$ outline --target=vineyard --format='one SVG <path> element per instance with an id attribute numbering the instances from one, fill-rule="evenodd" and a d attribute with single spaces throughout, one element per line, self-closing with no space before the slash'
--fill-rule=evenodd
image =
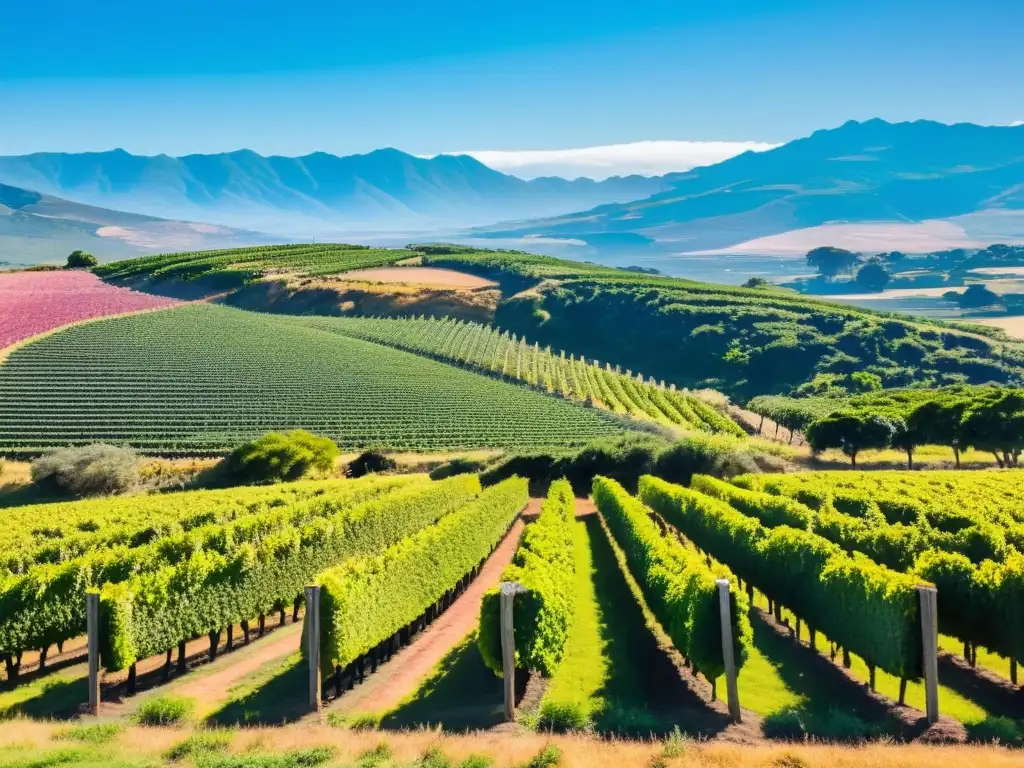
<path id="1" fill-rule="evenodd" d="M 607 363 L 586 360 L 528 343 L 526 339 L 481 324 L 450 319 L 328 318 L 302 318 L 295 321 L 305 326 L 390 346 L 527 384 L 544 392 L 602 407 L 621 415 L 662 424 L 739 436 L 746 434 L 734 422 L 697 397 L 630 371 L 623 372 Z"/>
<path id="2" fill-rule="evenodd" d="M 296 244 L 155 255 L 111 263 L 96 268 L 95 272 L 104 279 L 123 280 L 143 278 L 155 281 L 192 281 L 208 279 L 225 289 L 236 287 L 269 274 L 289 274 L 312 277 L 336 275 L 345 271 L 385 266 L 416 256 L 414 252 L 401 249 L 386 249 L 344 244 Z"/>
<path id="3" fill-rule="evenodd" d="M 967 474 L 945 472 L 917 473 L 880 472 L 847 476 L 843 473 L 821 473 L 765 478 L 738 478 L 738 485 L 761 489 L 802 506 L 811 530 L 850 553 L 859 552 L 893 569 L 936 584 L 939 588 L 939 630 L 963 643 L 965 659 L 973 663 L 978 645 L 1010 661 L 1011 678 L 1016 683 L 1018 662 L 1024 653 L 1024 536 L 1024 472 Z M 743 499 L 747 510 L 770 507 L 773 497 L 754 492 Z M 728 495 L 745 495 L 740 490 Z"/>
<path id="4" fill-rule="evenodd" d="M 127 444 L 154 453 L 216 454 L 271 430 L 301 428 L 333 438 L 343 447 L 375 446 L 412 450 L 573 445 L 623 430 L 622 421 L 606 413 L 403 351 L 303 326 L 287 320 L 209 305 L 193 305 L 172 310 L 98 322 L 68 330 L 15 351 L 0 369 L 0 453 L 37 453 L 51 447 L 101 441 Z"/>

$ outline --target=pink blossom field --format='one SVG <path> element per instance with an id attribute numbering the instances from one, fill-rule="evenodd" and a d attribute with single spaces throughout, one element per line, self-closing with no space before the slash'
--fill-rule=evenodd
<path id="1" fill-rule="evenodd" d="M 149 309 L 168 307 L 181 303 L 173 299 L 151 295 L 109 285 L 89 272 L 71 270 L 65 271 L 0 273 L 0 349 L 30 337 L 76 321 Z"/>

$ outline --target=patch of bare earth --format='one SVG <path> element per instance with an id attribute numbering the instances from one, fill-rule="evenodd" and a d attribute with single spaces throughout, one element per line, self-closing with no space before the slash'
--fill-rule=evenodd
<path id="1" fill-rule="evenodd" d="M 363 281 L 375 283 L 394 283 L 446 288 L 481 288 L 497 286 L 495 282 L 481 277 L 453 270 L 431 267 L 408 266 L 404 267 L 389 267 L 355 270 L 343 273 L 343 280 L 356 282 Z"/>

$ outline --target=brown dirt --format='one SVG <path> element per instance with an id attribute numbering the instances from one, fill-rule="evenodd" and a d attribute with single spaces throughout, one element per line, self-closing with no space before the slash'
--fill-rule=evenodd
<path id="1" fill-rule="evenodd" d="M 378 283 L 388 283 L 409 284 L 445 288 L 479 288 L 496 286 L 495 282 L 478 276 L 443 268 L 408 266 L 354 270 L 343 273 L 342 278 L 351 281 L 364 281 Z"/>
<path id="2" fill-rule="evenodd" d="M 514 526 L 485 564 L 479 575 L 468 588 L 444 613 L 390 660 L 384 664 L 362 684 L 344 694 L 330 706 L 332 710 L 348 713 L 391 711 L 416 691 L 421 683 L 454 646 L 464 639 L 475 628 L 479 615 L 480 603 L 484 593 L 498 582 L 499 577 L 514 555 L 525 524 L 521 519 Z M 539 511 L 541 499 L 531 499 L 523 515 L 528 516 Z"/>
<path id="3" fill-rule="evenodd" d="M 230 678 L 236 665 L 242 666 L 253 653 L 263 653 L 262 649 L 283 644 L 295 651 L 299 641 L 290 639 L 301 632 L 302 612 L 295 624 L 291 624 L 291 609 L 287 609 L 285 625 L 279 624 L 279 613 L 266 614 L 266 636 L 257 639 L 257 621 L 251 621 L 250 633 L 251 641 L 249 646 L 244 645 L 240 628 L 236 627 L 233 652 L 226 649 L 226 632 L 222 632 L 216 660 L 209 668 L 210 673 L 201 672 L 191 679 L 187 676 L 208 665 L 209 639 L 205 636 L 189 641 L 186 645 L 187 671 L 184 676 L 176 672 L 177 651 L 172 654 L 170 687 L 176 695 L 196 696 L 206 704 L 207 698 L 224 697 L 230 684 L 206 693 L 182 692 L 193 685 L 204 686 L 208 677 L 224 674 L 223 681 Z M 136 707 L 137 697 L 128 697 L 126 689 L 127 670 L 104 674 L 101 683 L 104 715 L 116 716 L 125 714 Z M 137 678 L 136 689 L 137 695 L 164 685 L 163 671 L 165 656 L 161 654 L 136 663 Z M 238 675 L 239 679 L 254 670 L 248 669 Z"/>
<path id="4" fill-rule="evenodd" d="M 271 636 L 227 656 L 218 658 L 209 669 L 174 687 L 173 694 L 193 698 L 200 702 L 204 711 L 212 711 L 229 698 L 230 689 L 261 668 L 280 660 L 299 650 L 302 629 L 301 617 L 299 622 L 275 632 Z"/>

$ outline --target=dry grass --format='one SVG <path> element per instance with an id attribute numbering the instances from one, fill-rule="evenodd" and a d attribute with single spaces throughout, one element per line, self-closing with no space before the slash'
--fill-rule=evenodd
<path id="1" fill-rule="evenodd" d="M 525 763 L 547 745 L 555 744 L 564 755 L 561 765 L 565 768 L 610 768 L 647 767 L 664 754 L 664 744 L 656 741 L 605 740 L 583 735 L 552 736 L 527 732 L 484 732 L 456 735 L 427 730 L 386 734 L 373 731 L 348 731 L 311 721 L 280 728 L 242 729 L 233 736 L 230 752 L 280 752 L 329 745 L 336 749 L 335 765 L 353 764 L 359 756 L 385 741 L 392 747 L 395 764 L 409 764 L 431 747 L 438 747 L 455 762 L 479 753 L 492 756 L 496 768 L 509 768 Z M 998 747 L 872 744 L 861 746 L 847 746 L 808 744 L 776 744 L 756 746 L 721 743 L 685 742 L 680 756 L 665 758 L 664 765 L 674 768 L 911 768 L 962 768 L 1009 768 L 1022 765 L 1021 753 Z M 107 764 L 116 765 L 120 759 L 158 756 L 189 735 L 183 729 L 130 726 L 120 733 L 110 746 L 95 749 L 106 750 Z M 0 724 L 0 747 L 49 750 L 62 747 L 52 739 L 60 724 L 20 720 Z"/>

